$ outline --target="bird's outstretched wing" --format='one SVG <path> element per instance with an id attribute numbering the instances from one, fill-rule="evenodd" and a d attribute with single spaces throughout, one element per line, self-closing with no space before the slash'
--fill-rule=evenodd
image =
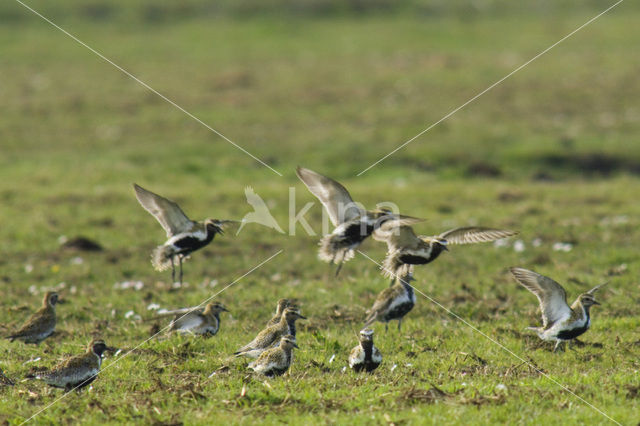
<path id="1" fill-rule="evenodd" d="M 462 227 L 449 230 L 437 236 L 446 240 L 450 244 L 467 244 L 474 243 L 489 242 L 512 236 L 518 233 L 514 231 L 497 229 L 482 227 Z"/>
<path id="2" fill-rule="evenodd" d="M 177 234 L 191 230 L 193 223 L 185 214 L 178 205 L 174 202 L 134 184 L 136 197 L 143 208 L 153 215 L 165 230 L 168 238 Z"/>
<path id="3" fill-rule="evenodd" d="M 594 295 L 597 290 L 602 287 L 608 284 L 610 282 L 605 282 L 605 283 L 598 285 L 587 292 L 587 294 Z"/>
<path id="4" fill-rule="evenodd" d="M 396 289 L 397 288 L 391 287 L 387 288 L 380 293 L 376 299 L 373 306 L 370 310 L 365 320 L 365 328 L 375 322 L 380 315 L 387 311 L 389 307 L 393 301 L 393 297 Z"/>
<path id="5" fill-rule="evenodd" d="M 363 215 L 366 212 L 355 204 L 346 188 L 336 181 L 306 168 L 298 167 L 296 170 L 297 175 L 310 191 L 313 194 L 319 199 L 327 211 L 334 226 L 337 226 L 343 223 Z"/>
<path id="6" fill-rule="evenodd" d="M 415 233 L 412 227 L 404 224 L 400 224 L 398 220 L 392 220 L 384 224 L 373 233 L 373 238 L 378 241 L 386 242 L 389 248 L 389 249 L 396 248 L 408 248 L 406 249 L 416 248 L 421 242 Z"/>
<path id="7" fill-rule="evenodd" d="M 526 269 L 520 268 L 511 268 L 510 271 L 519 283 L 533 293 L 539 299 L 543 320 L 543 327 L 546 329 L 558 321 L 566 318 L 570 316 L 572 312 L 566 301 L 566 293 L 562 286 L 550 278 Z"/>

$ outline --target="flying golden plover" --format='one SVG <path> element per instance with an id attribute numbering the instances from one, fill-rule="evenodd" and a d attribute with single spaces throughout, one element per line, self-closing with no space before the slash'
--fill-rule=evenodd
<path id="1" fill-rule="evenodd" d="M 47 292 L 44 297 L 42 307 L 37 311 L 23 324 L 21 328 L 11 335 L 6 337 L 12 341 L 16 340 L 21 340 L 26 343 L 31 343 L 38 344 L 45 339 L 53 334 L 56 324 L 55 306 L 58 302 L 59 297 L 56 292 Z"/>
<path id="2" fill-rule="evenodd" d="M 355 249 L 380 226 L 389 220 L 395 219 L 398 223 L 408 225 L 420 222 L 422 219 L 394 214 L 389 210 L 382 209 L 373 211 L 367 211 L 353 201 L 348 191 L 339 183 L 332 179 L 305 168 L 298 167 L 296 171 L 298 176 L 310 191 L 314 195 L 320 200 L 329 215 L 331 221 L 335 227 L 332 233 L 324 236 L 320 241 L 319 258 L 324 261 L 338 264 L 336 276 L 339 272 L 343 263 L 353 258 Z"/>
<path id="3" fill-rule="evenodd" d="M 389 221 L 375 231 L 373 236 L 376 240 L 386 242 L 388 249 L 387 254 L 382 267 L 384 275 L 388 277 L 402 276 L 411 273 L 412 265 L 428 264 L 437 258 L 443 251 L 448 250 L 447 245 L 452 244 L 467 244 L 493 241 L 515 235 L 518 232 L 482 227 L 465 227 L 452 229 L 437 236 L 417 236 L 411 227 L 394 221 Z"/>
<path id="4" fill-rule="evenodd" d="M 80 389 L 88 385 L 94 381 L 100 369 L 102 360 L 102 356 L 105 351 L 114 349 L 107 346 L 103 340 L 99 339 L 91 342 L 84 354 L 71 357 L 55 368 L 47 372 L 40 372 L 27 377 L 41 380 L 51 386 L 64 389 L 68 391 L 75 389 Z"/>
<path id="5" fill-rule="evenodd" d="M 396 282 L 394 285 L 384 290 L 378 295 L 372 308 L 368 311 L 368 315 L 365 321 L 365 328 L 377 321 L 384 322 L 386 330 L 388 327 L 388 322 L 392 320 L 398 320 L 398 330 L 400 330 L 403 317 L 413 309 L 416 301 L 416 297 L 413 288 L 409 282 L 415 279 L 410 275 L 401 277 L 397 277 Z"/>
<path id="6" fill-rule="evenodd" d="M 223 235 L 223 227 L 227 224 L 235 221 L 226 220 L 206 219 L 203 223 L 190 220 L 176 203 L 134 184 L 136 196 L 143 208 L 156 218 L 166 232 L 168 240 L 162 245 L 157 247 L 152 254 L 152 264 L 156 270 L 161 271 L 172 268 L 172 280 L 175 281 L 175 259 L 179 261 L 180 271 L 179 282 L 182 283 L 182 262 L 190 253 L 203 247 L 210 243 L 218 233 Z"/>
<path id="7" fill-rule="evenodd" d="M 359 343 L 350 353 L 348 362 L 350 368 L 357 372 L 364 370 L 370 372 L 376 369 L 382 361 L 382 356 L 379 350 L 374 346 L 373 339 L 373 330 L 369 329 L 364 329 L 360 331 Z"/>
<path id="8" fill-rule="evenodd" d="M 176 332 L 182 334 L 190 334 L 212 336 L 218 332 L 220 325 L 220 313 L 224 311 L 229 312 L 223 305 L 217 302 L 210 302 L 203 308 L 192 310 L 184 314 L 175 316 L 170 325 L 169 332 Z"/>
<path id="9" fill-rule="evenodd" d="M 296 308 L 286 308 L 283 312 L 279 323 L 268 327 L 263 330 L 249 343 L 238 350 L 234 355 L 239 356 L 246 356 L 252 358 L 257 358 L 263 352 L 278 342 L 282 336 L 291 335 L 295 337 L 296 334 L 295 321 L 299 319 L 306 319 Z"/>
<path id="10" fill-rule="evenodd" d="M 293 335 L 286 335 L 281 338 L 278 346 L 268 349 L 261 353 L 259 357 L 254 361 L 249 363 L 248 367 L 256 372 L 269 377 L 278 376 L 284 374 L 290 367 L 292 360 L 292 352 L 293 348 L 299 348 Z"/>
<path id="11" fill-rule="evenodd" d="M 534 330 L 541 339 L 547 341 L 556 341 L 554 352 L 558 350 L 561 344 L 579 336 L 588 330 L 591 324 L 590 313 L 591 306 L 601 304 L 595 300 L 594 294 L 603 284 L 597 286 L 579 296 L 570 307 L 566 301 L 566 293 L 562 286 L 552 279 L 529 270 L 514 267 L 509 270 L 518 282 L 538 298 L 542 313 L 543 327 L 528 327 L 528 329 Z"/>

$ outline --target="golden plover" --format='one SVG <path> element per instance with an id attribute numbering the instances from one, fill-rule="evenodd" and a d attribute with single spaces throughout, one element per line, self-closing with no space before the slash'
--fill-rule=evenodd
<path id="1" fill-rule="evenodd" d="M 279 323 L 281 319 L 283 311 L 288 307 L 291 307 L 295 309 L 298 307 L 289 299 L 284 298 L 279 300 L 278 300 L 275 313 L 273 317 L 269 321 L 266 326 L 267 327 L 274 325 Z"/>
<path id="2" fill-rule="evenodd" d="M 363 370 L 370 372 L 376 369 L 382 361 L 382 356 L 379 350 L 374 346 L 373 339 L 373 330 L 369 329 L 364 329 L 360 331 L 359 344 L 351 350 L 349 357 L 349 367 L 358 372 Z"/>
<path id="3" fill-rule="evenodd" d="M 542 340 L 555 341 L 554 352 L 558 350 L 561 344 L 579 336 L 588 330 L 591 324 L 590 313 L 591 306 L 601 304 L 595 300 L 594 294 L 603 284 L 597 286 L 579 296 L 570 307 L 566 301 L 566 293 L 562 286 L 550 278 L 526 269 L 513 267 L 510 271 L 518 282 L 538 298 L 542 313 L 543 327 L 528 327 L 528 329 L 534 330 Z"/>
<path id="4" fill-rule="evenodd" d="M 410 283 L 414 278 L 410 275 L 396 278 L 396 283 L 392 286 L 384 290 L 378 295 L 372 308 L 368 311 L 368 315 L 365 321 L 365 328 L 377 321 L 384 322 L 386 330 L 388 327 L 388 322 L 392 320 L 398 320 L 398 330 L 400 330 L 403 317 L 413 309 L 416 301 L 416 297 L 413 288 Z"/>
<path id="5" fill-rule="evenodd" d="M 282 336 L 289 335 L 296 336 L 295 321 L 299 319 L 307 319 L 300 314 L 299 310 L 292 308 L 286 308 L 283 312 L 280 322 L 274 325 L 267 327 L 258 334 L 255 339 L 235 352 L 234 355 L 239 356 L 246 356 L 252 358 L 256 358 L 264 351 L 278 342 Z"/>
<path id="6" fill-rule="evenodd" d="M 269 377 L 278 376 L 284 374 L 289 368 L 292 362 L 292 352 L 293 348 L 299 348 L 293 335 L 286 335 L 281 338 L 278 346 L 268 349 L 261 353 L 259 357 L 254 361 L 249 363 L 248 367 L 256 372 Z"/>
<path id="7" fill-rule="evenodd" d="M 386 242 L 388 249 L 387 255 L 383 263 L 383 274 L 388 277 L 402 276 L 411 273 L 411 265 L 417 265 L 428 264 L 437 258 L 443 251 L 448 250 L 447 245 L 452 244 L 463 244 L 489 242 L 515 235 L 515 231 L 497 229 L 482 227 L 465 227 L 452 229 L 437 236 L 417 236 L 411 227 L 394 221 L 389 221 L 381 226 L 373 235 L 376 240 Z"/>
<path id="8" fill-rule="evenodd" d="M 31 343 L 38 344 L 45 339 L 53 334 L 56 324 L 55 306 L 60 298 L 56 292 L 47 292 L 44 297 L 42 307 L 37 311 L 23 324 L 21 328 L 11 335 L 6 337 L 12 341 L 16 340 L 21 340 L 26 343 Z"/>
<path id="9" fill-rule="evenodd" d="M 214 238 L 216 234 L 223 234 L 223 228 L 227 223 L 236 222 L 228 220 L 206 219 L 203 223 L 190 220 L 176 203 L 134 184 L 136 196 L 143 208 L 156 218 L 166 232 L 168 240 L 162 245 L 157 247 L 152 254 L 152 264 L 156 270 L 161 271 L 172 268 L 172 280 L 175 281 L 175 259 L 179 261 L 180 271 L 179 282 L 182 283 L 182 262 L 189 254 L 209 244 Z"/>
<path id="10" fill-rule="evenodd" d="M 27 377 L 41 380 L 51 386 L 64 389 L 68 391 L 75 389 L 80 389 L 88 385 L 94 381 L 100 369 L 102 360 L 102 356 L 105 351 L 114 349 L 107 346 L 102 339 L 92 340 L 84 354 L 71 357 L 55 368 L 47 372 L 40 372 Z"/>
<path id="11" fill-rule="evenodd" d="M 335 227 L 332 233 L 324 236 L 320 242 L 319 257 L 322 261 L 338 264 L 336 275 L 338 275 L 343 263 L 353 258 L 355 249 L 380 226 L 388 220 L 395 219 L 399 223 L 407 225 L 417 223 L 423 220 L 416 218 L 394 214 L 389 210 L 382 209 L 373 211 L 366 211 L 358 204 L 354 202 L 346 188 L 336 181 L 306 168 L 298 167 L 296 171 L 297 175 L 310 191 L 314 195 L 320 200 L 329 215 L 331 221 Z"/>
<path id="12" fill-rule="evenodd" d="M 223 305 L 217 302 L 211 302 L 206 305 L 204 309 L 196 309 L 181 315 L 176 315 L 171 323 L 169 331 L 184 334 L 190 334 L 212 336 L 218 332 L 220 325 L 220 313 L 224 311 L 229 312 Z"/>

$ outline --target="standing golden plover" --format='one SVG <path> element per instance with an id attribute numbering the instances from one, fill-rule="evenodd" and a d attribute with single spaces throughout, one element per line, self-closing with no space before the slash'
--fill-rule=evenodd
<path id="1" fill-rule="evenodd" d="M 306 168 L 298 167 L 296 171 L 297 175 L 310 191 L 314 195 L 320 200 L 329 215 L 331 221 L 335 227 L 332 233 L 324 236 L 319 243 L 320 247 L 318 257 L 323 261 L 338 264 L 336 275 L 338 275 L 343 263 L 353 258 L 355 249 L 380 226 L 389 220 L 395 219 L 399 223 L 407 225 L 417 223 L 423 220 L 416 218 L 394 214 L 389 210 L 382 209 L 373 211 L 366 211 L 358 204 L 354 202 L 346 188 L 336 181 Z"/>
<path id="2" fill-rule="evenodd" d="M 286 308 L 283 312 L 280 322 L 274 325 L 267 327 L 258 334 L 255 339 L 235 352 L 234 355 L 239 356 L 246 356 L 252 358 L 256 358 L 267 349 L 277 343 L 282 336 L 289 335 L 296 336 L 295 321 L 299 319 L 306 319 L 296 308 Z"/>
<path id="3" fill-rule="evenodd" d="M 136 196 L 143 208 L 156 218 L 166 232 L 168 240 L 162 245 L 157 247 L 152 254 L 152 264 L 156 270 L 162 271 L 171 267 L 172 271 L 172 279 L 175 283 L 175 259 L 177 258 L 180 268 L 179 282 L 182 283 L 182 262 L 189 254 L 209 244 L 214 238 L 216 234 L 223 234 L 223 226 L 236 221 L 227 220 L 207 219 L 203 222 L 198 222 L 190 220 L 176 203 L 134 184 Z"/>
<path id="4" fill-rule="evenodd" d="M 169 331 L 184 334 L 190 334 L 212 336 L 218 332 L 220 325 L 220 313 L 224 311 L 229 312 L 223 305 L 217 302 L 210 302 L 203 308 L 192 310 L 184 314 L 175 316 L 171 323 Z"/>
<path id="5" fill-rule="evenodd" d="M 269 321 L 266 326 L 267 327 L 274 325 L 279 323 L 281 319 L 283 311 L 288 307 L 297 308 L 297 306 L 289 299 L 284 298 L 278 300 L 275 313 L 273 317 Z"/>
<path id="6" fill-rule="evenodd" d="M 528 329 L 534 330 L 542 340 L 555 341 L 554 352 L 558 350 L 561 344 L 579 336 L 588 330 L 591 324 L 590 313 L 591 306 L 601 304 L 595 300 L 594 294 L 603 284 L 597 286 L 579 296 L 570 307 L 566 301 L 566 293 L 562 286 L 550 278 L 526 269 L 513 267 L 510 271 L 518 282 L 538 298 L 542 313 L 543 327 L 528 327 Z"/>
<path id="7" fill-rule="evenodd" d="M 388 329 L 388 322 L 392 320 L 398 320 L 398 330 L 400 330 L 403 317 L 413 309 L 416 301 L 416 297 L 413 288 L 410 283 L 414 278 L 409 274 L 402 277 L 397 277 L 394 285 L 384 290 L 378 295 L 372 308 L 368 311 L 368 315 L 365 321 L 365 328 L 377 321 L 385 322 L 385 330 Z"/>
<path id="8" fill-rule="evenodd" d="M 482 227 L 465 227 L 452 229 L 437 236 L 417 236 L 411 227 L 394 221 L 389 221 L 376 230 L 373 236 L 376 240 L 386 242 L 388 251 L 382 267 L 384 275 L 388 277 L 402 276 L 411 273 L 411 265 L 417 265 L 428 264 L 437 258 L 443 251 L 448 250 L 447 245 L 452 244 L 463 244 L 489 242 L 515 235 L 515 231 L 497 229 Z M 390 283 L 393 284 L 394 278 Z"/>
<path id="9" fill-rule="evenodd" d="M 45 339 L 53 334 L 56 324 L 55 306 L 58 302 L 59 297 L 56 292 L 51 291 L 46 293 L 43 299 L 43 306 L 37 311 L 23 324 L 21 328 L 11 335 L 6 337 L 12 341 L 17 339 L 27 343 L 31 343 L 38 344 Z"/>
<path id="10" fill-rule="evenodd" d="M 105 351 L 114 349 L 107 346 L 102 339 L 92 340 L 84 354 L 71 357 L 53 369 L 47 372 L 40 372 L 26 377 L 41 380 L 51 386 L 64 389 L 68 391 L 75 389 L 80 389 L 88 385 L 94 381 L 100 369 L 102 360 L 102 356 Z"/>
<path id="11" fill-rule="evenodd" d="M 382 356 L 379 350 L 374 346 L 373 339 L 373 330 L 366 328 L 360 331 L 359 344 L 351 350 L 348 362 L 350 368 L 357 372 L 364 370 L 370 372 L 376 369 L 382 361 Z"/>
<path id="12" fill-rule="evenodd" d="M 261 353 L 259 357 L 254 361 L 249 363 L 248 367 L 256 372 L 269 377 L 278 376 L 284 374 L 290 367 L 292 360 L 292 352 L 293 348 L 299 348 L 293 335 L 286 335 L 281 338 L 278 346 L 268 349 Z"/>

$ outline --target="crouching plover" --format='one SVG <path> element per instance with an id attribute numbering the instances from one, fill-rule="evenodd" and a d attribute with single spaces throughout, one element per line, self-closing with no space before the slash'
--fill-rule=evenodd
<path id="1" fill-rule="evenodd" d="M 44 297 L 42 307 L 37 311 L 23 324 L 21 328 L 11 335 L 6 337 L 12 341 L 17 339 L 25 342 L 38 344 L 45 339 L 53 334 L 56 324 L 55 306 L 60 298 L 56 292 L 47 292 Z"/>
<path id="2" fill-rule="evenodd" d="M 88 385 L 94 381 L 100 369 L 102 360 L 102 356 L 105 351 L 114 349 L 107 346 L 103 339 L 92 340 L 84 354 L 71 357 L 55 368 L 47 372 L 40 372 L 26 377 L 41 380 L 51 386 L 64 389 L 68 391 L 75 389 L 80 389 Z"/>
<path id="3" fill-rule="evenodd" d="M 259 357 L 248 365 L 248 367 L 256 372 L 269 377 L 283 375 L 289 368 L 292 361 L 292 352 L 293 348 L 298 348 L 295 337 L 291 335 L 286 335 L 281 338 L 278 346 L 268 349 L 261 353 Z"/>
<path id="4" fill-rule="evenodd" d="M 364 370 L 370 372 L 376 369 L 382 361 L 382 356 L 379 350 L 374 346 L 373 339 L 373 330 L 366 328 L 360 331 L 359 344 L 350 351 L 348 362 L 350 368 L 357 372 Z"/>
<path id="5" fill-rule="evenodd" d="M 175 316 L 171 323 L 169 331 L 184 334 L 190 334 L 212 336 L 218 332 L 220 327 L 220 313 L 224 311 L 229 312 L 223 305 L 217 302 L 211 302 L 206 305 L 204 309 L 195 309 L 184 314 Z"/>
<path id="6" fill-rule="evenodd" d="M 548 341 L 556 341 L 554 352 L 558 350 L 561 344 L 579 336 L 588 330 L 591 324 L 590 313 L 591 306 L 601 304 L 595 300 L 594 294 L 603 284 L 597 286 L 579 296 L 570 307 L 566 301 L 566 293 L 563 287 L 552 279 L 529 270 L 514 267 L 509 270 L 518 282 L 538 298 L 542 313 L 543 327 L 528 327 L 528 329 L 534 330 L 541 339 Z"/>

